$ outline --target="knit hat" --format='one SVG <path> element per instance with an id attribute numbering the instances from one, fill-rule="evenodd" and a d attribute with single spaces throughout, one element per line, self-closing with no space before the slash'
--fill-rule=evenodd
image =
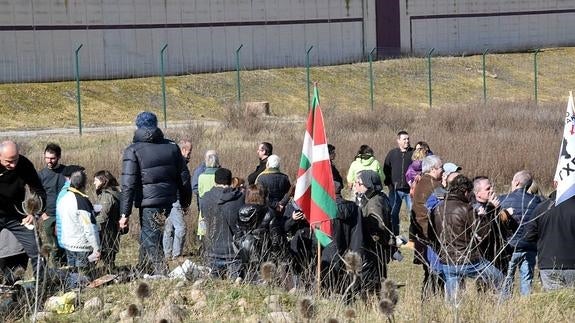
<path id="1" fill-rule="evenodd" d="M 214 176 L 215 184 L 224 185 L 230 185 L 232 180 L 232 174 L 230 170 L 225 168 L 218 168 L 215 173 Z"/>
<path id="2" fill-rule="evenodd" d="M 62 173 L 63 176 L 70 178 L 72 174 L 78 171 L 83 171 L 86 169 L 82 166 L 78 165 L 68 165 L 63 168 Z"/>
<path id="3" fill-rule="evenodd" d="M 280 157 L 276 155 L 270 155 L 267 160 L 266 165 L 267 168 L 279 168 L 280 166 Z"/>
<path id="4" fill-rule="evenodd" d="M 363 170 L 358 173 L 358 178 L 362 180 L 363 185 L 369 190 L 370 189 L 376 192 L 380 192 L 383 188 L 382 184 L 381 179 L 378 173 L 372 170 Z"/>
<path id="5" fill-rule="evenodd" d="M 145 111 L 138 114 L 135 121 L 137 128 L 156 128 L 158 122 L 155 113 Z"/>

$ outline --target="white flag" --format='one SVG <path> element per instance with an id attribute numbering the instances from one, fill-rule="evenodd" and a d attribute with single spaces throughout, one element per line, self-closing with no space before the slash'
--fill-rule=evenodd
<path id="1" fill-rule="evenodd" d="M 557 183 L 556 205 L 557 205 L 575 195 L 575 117 L 574 113 L 575 107 L 572 92 L 570 92 L 565 119 L 563 138 L 559 155 L 557 167 L 554 179 Z"/>

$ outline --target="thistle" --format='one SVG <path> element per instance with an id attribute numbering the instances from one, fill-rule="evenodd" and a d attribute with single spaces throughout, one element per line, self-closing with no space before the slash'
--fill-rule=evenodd
<path id="1" fill-rule="evenodd" d="M 263 280 L 269 283 L 273 280 L 276 273 L 276 265 L 273 263 L 268 261 L 262 264 L 260 269 L 260 273 Z"/>
<path id="2" fill-rule="evenodd" d="M 300 315 L 304 318 L 308 320 L 311 320 L 315 315 L 315 306 L 312 299 L 308 297 L 304 297 L 299 301 L 298 306 L 300 313 Z"/>
<path id="3" fill-rule="evenodd" d="M 355 309 L 351 308 L 347 308 L 344 312 L 344 317 L 349 321 L 350 321 L 356 318 L 356 313 Z"/>
<path id="4" fill-rule="evenodd" d="M 150 290 L 150 288 L 148 284 L 144 282 L 141 282 L 138 286 L 136 290 L 136 296 L 142 300 L 149 297 L 151 293 Z"/>
<path id="5" fill-rule="evenodd" d="M 128 317 L 132 317 L 130 318 L 136 317 L 140 315 L 140 311 L 136 304 L 129 304 L 127 310 Z"/>
<path id="6" fill-rule="evenodd" d="M 362 259 L 360 255 L 356 252 L 352 251 L 346 253 L 343 260 L 346 267 L 346 272 L 354 275 L 358 275 L 360 272 L 362 268 Z"/>

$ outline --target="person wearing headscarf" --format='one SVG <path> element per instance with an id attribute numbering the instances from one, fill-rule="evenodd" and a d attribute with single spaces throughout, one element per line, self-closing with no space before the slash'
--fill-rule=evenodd
<path id="1" fill-rule="evenodd" d="M 382 191 L 383 186 L 381 178 L 377 172 L 370 170 L 364 170 L 359 172 L 353 185 L 356 193 L 356 202 L 359 208 L 363 244 L 361 248 L 353 248 L 361 250 L 361 254 L 364 262 L 361 277 L 362 289 L 364 293 L 373 291 L 377 292 L 380 288 L 380 282 L 387 277 L 387 264 L 390 260 L 391 255 L 395 244 L 390 242 L 395 241 L 395 237 L 392 231 L 391 209 L 388 197 Z"/>

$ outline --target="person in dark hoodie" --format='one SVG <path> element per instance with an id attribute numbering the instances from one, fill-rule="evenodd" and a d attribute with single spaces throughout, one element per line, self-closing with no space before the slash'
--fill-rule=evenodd
<path id="1" fill-rule="evenodd" d="M 363 260 L 363 267 L 361 275 L 361 285 L 363 293 L 376 292 L 380 290 L 380 282 L 384 280 L 387 276 L 387 266 L 394 251 L 395 241 L 395 237 L 392 231 L 391 208 L 388 198 L 382 191 L 383 185 L 379 174 L 371 170 L 364 170 L 358 173 L 357 178 L 354 183 L 354 188 L 361 218 L 361 223 L 363 242 L 361 253 Z"/>
<path id="2" fill-rule="evenodd" d="M 26 184 L 32 192 L 37 194 L 45 206 L 46 194 L 32 162 L 22 155 L 20 155 L 18 145 L 12 141 L 5 141 L 0 144 L 0 229 L 7 229 L 11 231 L 24 248 L 26 254 L 30 257 L 34 271 L 41 268 L 38 267 L 39 262 L 38 247 L 33 230 L 26 227 L 34 224 L 34 216 L 39 216 L 44 210 L 36 210 L 38 214 L 24 214 L 26 210 L 22 210 L 22 205 L 26 196 Z"/>
<path id="3" fill-rule="evenodd" d="M 204 194 L 200 208 L 206 222 L 207 226 L 205 242 L 207 263 L 211 268 L 213 277 L 223 278 L 226 277 L 233 280 L 238 278 L 240 274 L 241 262 L 236 256 L 234 251 L 233 240 L 234 235 L 239 232 L 238 225 L 239 210 L 244 204 L 244 195 L 241 190 L 237 190 L 231 187 L 232 175 L 231 170 L 224 168 L 220 168 L 214 173 L 215 186 L 210 190 Z"/>
<path id="4" fill-rule="evenodd" d="M 162 236 L 165 219 L 169 214 L 173 203 L 179 198 L 180 204 L 183 209 L 187 208 L 191 201 L 191 193 L 190 174 L 179 148 L 175 142 L 164 138 L 162 131 L 157 126 L 157 116 L 150 112 L 141 112 L 136 118 L 137 129 L 134 135 L 133 143 L 126 148 L 123 155 L 123 164 L 121 178 L 121 186 L 122 190 L 120 206 L 121 218 L 119 222 L 121 230 L 128 226 L 128 218 L 131 214 L 133 205 L 139 209 L 140 223 L 141 227 L 139 263 L 143 272 L 158 275 L 167 275 L 167 268 L 162 249 Z"/>
<path id="5" fill-rule="evenodd" d="M 118 222 L 120 218 L 120 196 L 119 185 L 115 177 L 108 170 L 102 170 L 95 173 L 94 178 L 94 184 L 97 196 L 94 204 L 94 208 L 96 213 L 96 220 L 99 230 L 101 245 L 101 258 L 108 272 L 112 271 L 115 267 L 115 259 L 118 252 L 120 239 Z"/>

